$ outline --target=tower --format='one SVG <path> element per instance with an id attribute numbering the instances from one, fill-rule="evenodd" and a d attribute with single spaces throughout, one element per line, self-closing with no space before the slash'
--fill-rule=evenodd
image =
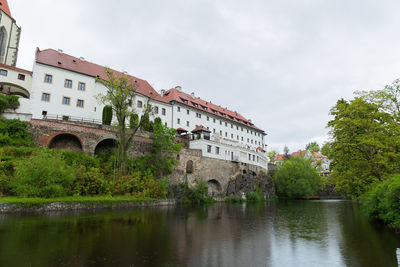
<path id="1" fill-rule="evenodd" d="M 12 17 L 9 6 L 7 0 L 0 0 L 0 64 L 4 64 L 12 66 L 16 66 L 17 61 L 19 41 L 21 32 L 21 28 L 17 26 L 15 19 Z"/>

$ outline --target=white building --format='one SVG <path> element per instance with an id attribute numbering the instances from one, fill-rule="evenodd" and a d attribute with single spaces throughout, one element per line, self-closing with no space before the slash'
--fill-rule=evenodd
<path id="1" fill-rule="evenodd" d="M 0 24 L 0 88 L 2 93 L 15 94 L 24 97 L 17 112 L 25 115 L 19 118 L 74 120 L 101 124 L 104 105 L 100 102 L 98 96 L 106 94 L 107 89 L 98 79 L 107 79 L 105 67 L 87 61 L 83 58 L 79 58 L 51 49 L 41 50 L 37 49 L 32 72 L 19 69 L 12 66 L 16 63 L 20 30 L 12 18 L 6 0 L 0 0 L 1 19 Z M 158 116 L 166 126 L 174 128 L 182 128 L 189 132 L 201 125 L 209 131 L 209 139 L 200 138 L 190 142 L 190 148 L 203 150 L 203 156 L 257 165 L 266 169 L 268 160 L 264 151 L 266 147 L 264 140 L 265 132 L 257 127 L 250 121 L 238 113 L 203 100 L 193 94 L 184 93 L 180 87 L 176 87 L 160 94 L 146 81 L 125 73 L 115 71 L 115 75 L 126 75 L 136 90 L 136 98 L 129 104 L 140 116 L 147 104 L 152 106 L 151 120 Z M 8 40 L 9 46 L 4 46 L 4 40 Z M 6 116 L 12 118 L 12 114 Z M 32 114 L 27 117 L 26 113 Z"/>

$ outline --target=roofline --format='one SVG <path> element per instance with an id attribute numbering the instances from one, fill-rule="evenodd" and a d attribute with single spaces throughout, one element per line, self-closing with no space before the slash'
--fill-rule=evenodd
<path id="1" fill-rule="evenodd" d="M 26 74 L 28 74 L 32 76 L 34 74 L 32 73 L 34 72 L 23 69 L 12 66 L 5 64 L 1 64 L 0 62 L 0 67 L 5 68 L 7 68 L 18 72 L 22 72 Z"/>

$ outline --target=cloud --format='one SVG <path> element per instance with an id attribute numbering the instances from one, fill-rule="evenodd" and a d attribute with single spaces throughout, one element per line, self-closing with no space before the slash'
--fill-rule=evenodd
<path id="1" fill-rule="evenodd" d="M 198 96 L 236 111 L 253 120 L 256 125 L 268 132 L 267 141 L 271 148 L 282 149 L 286 143 L 292 151 L 303 148 L 306 143 L 315 140 L 322 142 L 327 138 L 326 124 L 329 120 L 329 110 L 340 97 L 351 98 L 353 91 L 361 89 L 379 89 L 399 76 L 400 62 L 399 37 L 396 33 L 400 25 L 400 18 L 397 13 L 400 3 L 394 1 L 298 0 L 276 1 L 254 0 L 245 1 L 233 0 L 172 0 L 168 1 L 158 0 L 141 1 L 115 0 L 58 1 L 44 0 L 30 1 L 10 0 L 11 10 L 18 24 L 23 27 L 19 59 L 19 65 L 29 69 L 32 65 L 35 47 L 48 48 L 63 48 L 66 53 L 84 57 L 94 62 L 110 66 L 148 80 L 158 90 L 181 85 L 186 92 L 195 92 Z"/>

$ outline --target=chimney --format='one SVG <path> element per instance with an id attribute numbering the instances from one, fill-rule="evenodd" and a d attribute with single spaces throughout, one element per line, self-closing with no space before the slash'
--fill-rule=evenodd
<path id="1" fill-rule="evenodd" d="M 177 86 L 174 88 L 180 92 L 182 92 L 182 87 L 181 86 Z"/>
<path id="2" fill-rule="evenodd" d="M 165 88 L 164 90 L 163 88 L 160 93 L 162 97 L 163 96 L 164 96 L 166 92 Z"/>
<path id="3" fill-rule="evenodd" d="M 61 49 L 56 50 L 60 53 L 63 53 L 63 50 Z"/>
<path id="4" fill-rule="evenodd" d="M 78 58 L 82 61 L 84 61 L 86 59 L 83 57 Z"/>
<path id="5" fill-rule="evenodd" d="M 193 92 L 192 91 L 191 96 L 194 100 L 195 98 L 195 93 Z"/>

